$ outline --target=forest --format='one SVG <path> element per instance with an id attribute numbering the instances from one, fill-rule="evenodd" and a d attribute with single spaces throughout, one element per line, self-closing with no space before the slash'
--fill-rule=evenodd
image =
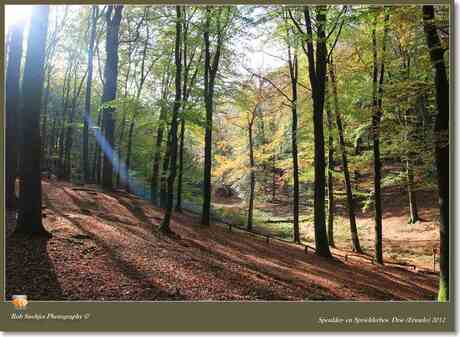
<path id="1" fill-rule="evenodd" d="M 432 300 L 449 301 L 449 197 L 450 183 L 449 130 L 450 124 L 449 5 L 318 5 L 314 6 L 242 5 L 6 5 L 5 10 L 5 107 L 6 297 L 21 293 L 38 300 Z"/>

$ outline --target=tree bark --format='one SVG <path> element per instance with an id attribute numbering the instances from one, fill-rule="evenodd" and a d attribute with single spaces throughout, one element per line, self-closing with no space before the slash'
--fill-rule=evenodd
<path id="1" fill-rule="evenodd" d="M 160 202 L 159 204 L 161 208 L 165 208 L 166 207 L 167 199 L 167 184 L 168 170 L 170 166 L 171 152 L 172 151 L 171 144 L 172 141 L 171 136 L 171 129 L 169 129 L 166 147 L 163 160 L 163 164 L 162 171 L 160 179 L 160 195 L 159 193 Z"/>
<path id="2" fill-rule="evenodd" d="M 159 123 L 157 131 L 154 153 L 154 157 L 152 170 L 151 185 L 151 203 L 159 205 L 159 199 L 158 201 L 159 196 L 158 189 L 159 189 L 161 153 L 161 147 L 163 140 L 164 127 L 166 115 L 166 109 L 162 106 L 160 109 Z"/>
<path id="3" fill-rule="evenodd" d="M 292 118 L 291 125 L 292 138 L 291 139 L 293 170 L 293 230 L 294 242 L 300 243 L 299 214 L 299 171 L 298 158 L 297 135 L 297 126 L 298 122 L 297 109 L 297 91 L 298 69 L 297 53 L 295 51 L 293 57 L 291 57 L 290 47 L 288 48 L 289 56 L 289 68 L 290 72 L 292 96 L 291 105 Z"/>
<path id="4" fill-rule="evenodd" d="M 88 64 L 87 77 L 85 97 L 85 108 L 83 120 L 84 125 L 83 128 L 83 145 L 82 152 L 83 150 L 82 159 L 83 183 L 88 183 L 90 179 L 89 158 L 89 120 L 91 113 L 91 98 L 93 71 L 93 61 L 94 47 L 96 36 L 96 28 L 98 12 L 98 6 L 94 5 L 93 4 L 91 12 L 90 28 L 90 32 L 88 52 Z"/>
<path id="5" fill-rule="evenodd" d="M 380 143 L 380 123 L 383 112 L 382 110 L 383 88 L 385 63 L 386 37 L 388 33 L 389 12 L 386 12 L 384 22 L 385 27 L 383 36 L 381 56 L 380 70 L 379 72 L 377 61 L 377 47 L 376 32 L 377 16 L 375 16 L 373 29 L 372 32 L 373 54 L 373 109 L 372 124 L 373 144 L 374 166 L 374 205 L 375 235 L 375 261 L 380 264 L 383 264 L 382 235 L 382 213 L 381 190 L 381 172 Z"/>
<path id="6" fill-rule="evenodd" d="M 40 111 L 43 87 L 44 73 L 44 60 L 48 25 L 49 5 L 37 5 L 32 8 L 30 27 L 27 44 L 27 51 L 26 55 L 22 90 L 24 102 L 23 108 L 21 116 L 22 120 L 22 129 L 23 135 L 21 145 L 21 153 L 28 153 L 21 158 L 20 177 L 19 205 L 16 231 L 21 233 L 50 236 L 42 224 L 42 201 L 40 159 L 41 144 L 40 135 Z"/>
<path id="7" fill-rule="evenodd" d="M 176 6 L 176 27 L 175 50 L 175 63 L 176 67 L 175 80 L 175 98 L 172 115 L 171 122 L 171 157 L 169 173 L 167 181 L 167 202 L 164 217 L 160 227 L 162 231 L 167 233 L 171 232 L 170 227 L 170 221 L 173 207 L 174 191 L 174 182 L 176 174 L 177 156 L 177 121 L 182 99 L 181 90 L 181 77 L 182 71 L 181 48 L 182 10 L 180 6 Z"/>
<path id="8" fill-rule="evenodd" d="M 119 34 L 123 5 L 111 5 L 107 7 L 106 18 L 107 31 L 106 44 L 106 62 L 104 70 L 104 83 L 102 101 L 103 104 L 114 100 L 116 97 L 118 70 L 118 56 Z M 113 186 L 113 164 L 111 156 L 113 155 L 113 148 L 114 120 L 113 116 L 115 109 L 111 107 L 103 107 L 103 116 L 104 134 L 107 142 L 110 148 L 103 152 L 102 187 L 107 190 L 112 190 Z"/>
<path id="9" fill-rule="evenodd" d="M 329 71 L 332 87 L 332 92 L 334 99 L 334 105 L 340 146 L 342 158 L 342 163 L 345 181 L 345 185 L 347 197 L 347 203 L 350 225 L 350 230 L 352 242 L 352 251 L 359 253 L 363 253 L 360 245 L 356 222 L 354 207 L 355 203 L 352 188 L 349 170 L 345 139 L 341 115 L 339 107 L 336 78 L 334 66 L 332 60 L 329 65 Z"/>
<path id="10" fill-rule="evenodd" d="M 18 119 L 20 96 L 20 72 L 22 55 L 23 35 L 24 25 L 19 23 L 10 27 L 11 31 L 8 49 L 8 60 L 6 72 L 6 89 L 5 93 L 6 107 L 6 126 L 5 130 L 6 136 L 6 158 L 5 197 L 6 208 L 14 210 L 17 206 L 17 200 L 15 190 L 15 183 L 17 175 L 18 161 L 18 157 L 17 153 L 18 149 Z"/>
<path id="11" fill-rule="evenodd" d="M 248 138 L 249 150 L 250 172 L 250 189 L 248 209 L 247 220 L 247 228 L 250 232 L 253 228 L 253 212 L 254 204 L 255 184 L 256 180 L 255 173 L 254 147 L 253 138 L 253 126 L 255 118 L 255 108 L 250 118 L 248 125 Z"/>
<path id="12" fill-rule="evenodd" d="M 211 181 L 212 159 L 212 139 L 213 117 L 213 101 L 215 80 L 219 64 L 222 42 L 222 34 L 220 22 L 220 12 L 217 14 L 217 41 L 213 58 L 211 55 L 210 46 L 210 38 L 209 34 L 210 28 L 211 11 L 210 6 L 206 6 L 206 13 L 204 33 L 203 33 L 205 49 L 204 72 L 204 97 L 206 112 L 205 139 L 204 160 L 203 200 L 201 223 L 204 226 L 210 226 L 211 195 Z"/>
<path id="13" fill-rule="evenodd" d="M 424 28 L 427 44 L 430 51 L 431 62 L 435 72 L 435 77 L 436 101 L 438 112 L 436 117 L 434 130 L 435 148 L 435 157 L 437 172 L 440 214 L 440 277 L 438 297 L 439 301 L 449 301 L 449 227 L 450 223 L 449 214 L 449 187 L 450 189 L 449 175 L 449 84 L 447 76 L 445 63 L 443 58 L 444 50 L 441 45 L 434 20 L 435 18 L 434 7 L 426 5 L 423 8 L 423 16 Z"/>
<path id="14" fill-rule="evenodd" d="M 313 42 L 313 33 L 309 8 L 305 5 L 304 12 L 306 31 L 306 51 L 308 62 L 308 71 L 312 90 L 313 108 L 314 140 L 314 182 L 315 186 L 314 197 L 314 218 L 315 240 L 316 254 L 320 256 L 331 258 L 332 256 L 329 247 L 325 219 L 325 165 L 324 142 L 323 117 L 325 94 L 325 81 L 327 66 L 327 56 L 325 26 L 326 22 L 326 6 L 316 6 L 317 37 L 316 48 L 316 63 L 315 60 Z"/>
<path id="15" fill-rule="evenodd" d="M 126 163 L 126 171 L 127 175 L 126 179 L 127 179 L 125 187 L 128 192 L 131 192 L 131 182 L 130 175 L 129 171 L 131 167 L 132 146 L 133 133 L 135 125 L 135 117 L 134 115 L 131 121 L 128 133 L 128 142 L 127 146 Z"/>
<path id="16" fill-rule="evenodd" d="M 177 197 L 176 206 L 175 210 L 180 213 L 182 210 L 182 201 L 183 179 L 183 174 L 184 152 L 184 147 L 185 129 L 185 125 L 186 125 L 184 117 L 182 117 L 181 122 L 179 150 L 179 170 L 178 174 Z M 181 103 L 185 104 L 185 100 Z"/>
<path id="17" fill-rule="evenodd" d="M 328 137 L 328 180 L 327 184 L 328 194 L 328 231 L 327 229 L 328 237 L 328 242 L 331 247 L 335 247 L 334 236 L 334 220 L 335 206 L 334 193 L 333 174 L 335 165 L 334 164 L 334 153 L 333 130 L 333 118 L 331 109 L 330 104 L 330 93 L 327 82 L 328 78 L 326 76 L 326 103 L 325 101 L 327 117 Z"/>
<path id="18" fill-rule="evenodd" d="M 74 93 L 71 106 L 69 117 L 69 122 L 66 128 L 64 150 L 64 173 L 63 178 L 67 180 L 71 179 L 71 153 L 73 142 L 73 131 L 74 129 L 73 124 L 75 116 L 75 112 L 78 98 L 79 98 L 87 73 L 86 72 L 81 80 L 80 84 L 78 88 L 74 88 Z M 75 74 L 75 86 L 77 79 L 77 74 Z"/>

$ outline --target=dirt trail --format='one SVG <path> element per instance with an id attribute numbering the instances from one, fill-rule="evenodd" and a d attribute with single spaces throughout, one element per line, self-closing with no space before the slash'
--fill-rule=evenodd
<path id="1" fill-rule="evenodd" d="M 344 260 L 340 259 L 326 260 L 311 253 L 307 254 L 298 246 L 272 241 L 268 244 L 262 239 L 240 232 L 230 232 L 221 226 L 199 227 L 199 219 L 191 214 L 177 214 L 173 216 L 172 229 L 178 236 L 173 238 L 161 235 L 157 230 L 163 213 L 145 201 L 125 193 L 106 194 L 78 188 L 71 184 L 43 181 L 45 226 L 54 236 L 50 239 L 32 240 L 14 236 L 7 239 L 6 293 L 8 298 L 13 294 L 27 294 L 31 299 L 128 300 L 393 300 L 432 300 L 436 298 L 437 275 L 391 266 L 380 267 L 354 259 Z M 10 214 L 8 228 L 11 233 L 14 218 Z"/>

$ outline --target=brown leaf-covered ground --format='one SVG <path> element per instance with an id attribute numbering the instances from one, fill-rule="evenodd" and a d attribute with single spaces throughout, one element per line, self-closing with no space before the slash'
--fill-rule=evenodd
<path id="1" fill-rule="evenodd" d="M 361 258 L 343 259 L 344 251 L 333 250 L 336 258 L 329 260 L 304 252 L 302 247 L 272 240 L 268 245 L 264 239 L 244 232 L 232 231 L 216 224 L 207 229 L 199 226 L 199 218 L 188 213 L 174 214 L 171 228 L 177 235 L 172 237 L 163 235 L 157 230 L 162 217 L 162 211 L 151 206 L 148 202 L 122 192 L 106 194 L 89 188 L 83 189 L 72 184 L 43 180 L 45 227 L 53 234 L 50 239 L 28 238 L 10 235 L 14 228 L 14 214 L 9 214 L 6 245 L 6 287 L 7 299 L 13 294 L 26 294 L 34 300 L 220 300 L 434 300 L 437 286 L 437 276 L 428 272 L 390 265 L 376 266 Z"/>

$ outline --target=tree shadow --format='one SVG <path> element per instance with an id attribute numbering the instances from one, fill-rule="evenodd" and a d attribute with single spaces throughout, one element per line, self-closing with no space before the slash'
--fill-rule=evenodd
<path id="1" fill-rule="evenodd" d="M 64 295 L 53 265 L 48 255 L 47 247 L 53 243 L 51 239 L 41 236 L 33 236 L 17 234 L 12 234 L 6 242 L 6 269 L 5 286 L 6 300 L 11 299 L 12 295 L 19 294 L 27 295 L 29 300 L 63 300 L 66 298 Z"/>
<path id="2" fill-rule="evenodd" d="M 104 250 L 108 255 L 115 268 L 121 273 L 136 284 L 138 288 L 142 290 L 141 300 L 182 300 L 183 296 L 178 293 L 173 293 L 166 291 L 158 284 L 152 280 L 152 275 L 143 272 L 134 264 L 127 259 L 123 257 L 123 254 L 111 246 L 94 232 L 88 230 L 74 219 L 54 208 L 53 211 L 58 215 L 66 219 L 79 230 L 93 240 L 96 245 Z M 113 300 L 123 299 L 120 294 L 120 297 Z"/>

